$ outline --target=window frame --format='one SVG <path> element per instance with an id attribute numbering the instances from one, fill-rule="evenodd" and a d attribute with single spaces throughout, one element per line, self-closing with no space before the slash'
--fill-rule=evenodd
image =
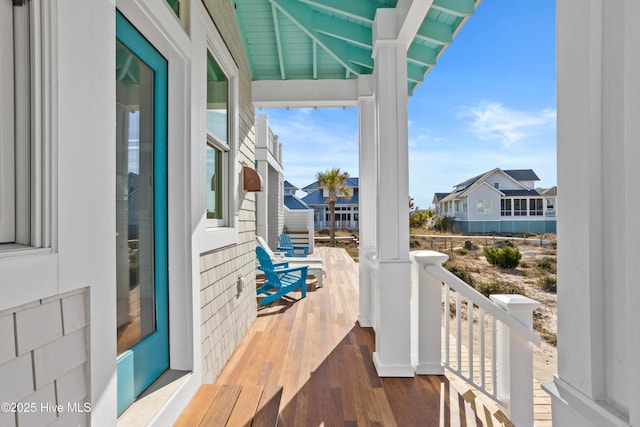
<path id="1" fill-rule="evenodd" d="M 206 18 L 206 41 L 202 46 L 199 57 L 201 61 L 194 61 L 193 67 L 199 67 L 196 71 L 197 78 L 194 87 L 195 92 L 201 94 L 198 101 L 202 107 L 200 114 L 201 131 L 198 143 L 199 161 L 199 183 L 197 197 L 199 210 L 202 214 L 200 225 L 200 252 L 204 253 L 224 247 L 237 244 L 239 231 L 239 198 L 238 193 L 240 170 L 238 163 L 239 153 L 239 70 L 234 59 L 210 18 Z M 228 79 L 227 130 L 227 144 L 222 143 L 211 135 L 207 128 L 207 102 L 206 91 L 202 91 L 203 81 L 206 88 L 206 77 L 207 52 L 211 55 Z M 225 193 L 223 197 L 223 220 L 207 219 L 206 214 L 206 199 L 204 186 L 206 179 L 206 150 L 212 141 L 213 147 L 221 149 L 226 157 L 223 161 L 224 177 L 226 181 L 223 185 Z"/>
<path id="2" fill-rule="evenodd" d="M 501 216 L 506 217 L 504 216 L 509 216 L 509 217 L 513 216 L 512 211 L 513 206 L 512 199 L 507 199 L 503 198 L 502 200 L 501 198 Z"/>
<path id="3" fill-rule="evenodd" d="M 529 199 L 529 215 L 532 216 L 543 216 L 544 214 L 543 199 L 541 198 L 533 198 Z"/>
<path id="4" fill-rule="evenodd" d="M 493 213 L 492 212 L 492 204 L 490 199 L 486 200 L 477 200 L 476 203 L 476 214 L 480 214 L 484 215 Z"/>
<path id="5" fill-rule="evenodd" d="M 15 168 L 14 107 L 14 61 L 3 61 L 0 65 L 0 198 L 0 206 L 0 247 L 6 247 L 15 241 L 16 226 L 15 221 Z M 0 39 L 0 52 L 13 53 L 14 48 L 13 35 L 13 5 L 9 2 L 4 2 L 0 7 L 0 30 L 2 31 Z"/>
<path id="6" fill-rule="evenodd" d="M 57 57 L 51 41 L 57 40 L 58 28 L 49 20 L 57 9 L 57 0 L 33 0 L 21 6 L 10 6 L 25 30 L 19 43 L 28 43 L 29 49 L 17 48 L 29 62 L 19 65 L 22 87 L 29 87 L 19 107 L 23 117 L 17 121 L 24 143 L 20 145 L 19 170 L 18 180 L 13 185 L 17 196 L 15 208 L 17 215 L 12 225 L 17 232 L 15 239 L 17 243 L 0 243 L 0 266 L 4 295 L 0 302 L 0 311 L 34 301 L 61 291 L 57 279 L 60 273 L 57 243 L 57 212 L 51 208 L 57 204 L 57 137 L 56 118 L 58 101 Z M 10 144 L 15 146 L 15 136 L 12 135 Z M 14 58 L 9 66 L 15 72 Z M 14 121 L 15 117 L 12 109 L 10 121 Z M 7 111 L 0 111 L 4 118 Z M 10 43 L 13 49 L 13 37 Z M 14 13 L 10 13 L 12 21 Z"/>
<path id="7" fill-rule="evenodd" d="M 12 152 L 14 159 L 11 166 L 5 169 L 6 163 L 2 164 L 4 173 L 13 175 L 13 180 L 3 175 L 3 181 L 7 183 L 1 190 L 4 195 L 8 189 L 13 188 L 14 198 L 9 209 L 13 210 L 13 215 L 0 225 L 5 231 L 13 227 L 13 243 L 0 243 L 0 257 L 46 252 L 51 252 L 54 240 L 54 214 L 51 209 L 54 197 L 54 157 L 52 153 L 54 146 L 52 129 L 45 124 L 52 122 L 53 94 L 47 82 L 51 81 L 51 55 L 47 54 L 50 47 L 43 34 L 52 28 L 40 26 L 41 17 L 51 12 L 48 2 L 31 1 L 19 6 L 10 6 L 13 26 L 11 41 L 5 41 L 4 51 L 9 44 L 13 50 L 11 65 L 4 68 L 3 75 L 12 67 L 12 94 L 14 107 L 8 112 L 3 108 L 0 112 L 5 120 L 10 114 L 13 130 L 4 129 L 2 153 Z M 19 33 L 16 28 L 24 29 Z"/>
<path id="8" fill-rule="evenodd" d="M 227 221 L 229 217 L 228 207 L 229 183 L 229 146 L 215 138 L 212 133 L 207 132 L 207 138 L 205 150 L 210 148 L 220 153 L 220 176 L 218 182 L 220 186 L 220 196 L 216 195 L 216 200 L 220 199 L 221 205 L 219 208 L 221 212 L 221 218 L 210 218 L 206 217 L 207 226 L 208 228 L 219 227 L 223 227 L 227 226 Z M 205 156 L 205 162 L 209 161 Z"/>
<path id="9" fill-rule="evenodd" d="M 513 216 L 528 216 L 528 203 L 526 198 L 515 198 L 513 202 Z M 518 205 L 516 208 L 516 204 Z"/>

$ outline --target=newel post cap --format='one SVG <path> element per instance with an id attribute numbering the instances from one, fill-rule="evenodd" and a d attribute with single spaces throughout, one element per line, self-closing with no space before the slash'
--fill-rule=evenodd
<path id="1" fill-rule="evenodd" d="M 490 299 L 500 306 L 508 312 L 521 311 L 532 311 L 541 306 L 541 303 L 535 300 L 529 298 L 525 296 L 517 294 L 497 294 L 495 295 L 490 295 Z"/>
<path id="2" fill-rule="evenodd" d="M 418 251 L 411 251 L 410 255 L 413 260 L 419 264 L 440 265 L 444 263 L 449 259 L 448 255 L 436 251 L 428 250 L 420 250 Z"/>

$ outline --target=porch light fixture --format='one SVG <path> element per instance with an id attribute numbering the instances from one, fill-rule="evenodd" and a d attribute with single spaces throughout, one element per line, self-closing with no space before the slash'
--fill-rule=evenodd
<path id="1" fill-rule="evenodd" d="M 247 166 L 243 166 L 243 187 L 245 191 L 250 192 L 261 192 L 264 188 L 263 181 L 259 173 L 255 170 Z"/>

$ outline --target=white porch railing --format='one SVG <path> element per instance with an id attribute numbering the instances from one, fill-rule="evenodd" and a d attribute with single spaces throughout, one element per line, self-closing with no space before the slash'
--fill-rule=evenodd
<path id="1" fill-rule="evenodd" d="M 540 303 L 520 295 L 492 295 L 490 300 L 442 266 L 449 256 L 433 251 L 415 251 L 411 253 L 412 263 L 412 304 L 417 313 L 414 317 L 413 356 L 417 374 L 443 374 L 445 368 L 476 388 L 505 408 L 507 415 L 516 426 L 533 426 L 533 345 L 540 346 L 540 338 L 532 329 L 532 312 Z"/>
<path id="2" fill-rule="evenodd" d="M 341 229 L 354 230 L 359 228 L 359 220 L 335 220 L 335 229 Z M 315 229 L 330 228 L 330 221 L 316 221 L 314 224 Z"/>

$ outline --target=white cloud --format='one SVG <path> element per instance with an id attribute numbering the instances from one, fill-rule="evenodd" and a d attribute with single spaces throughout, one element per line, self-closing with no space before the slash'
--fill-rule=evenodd
<path id="1" fill-rule="evenodd" d="M 556 118 L 556 109 L 547 108 L 537 111 L 522 111 L 508 108 L 499 103 L 493 102 L 482 102 L 477 106 L 464 108 L 458 117 L 469 120 L 470 129 L 479 140 L 499 140 L 504 146 L 508 147 L 530 135 L 554 127 Z"/>

